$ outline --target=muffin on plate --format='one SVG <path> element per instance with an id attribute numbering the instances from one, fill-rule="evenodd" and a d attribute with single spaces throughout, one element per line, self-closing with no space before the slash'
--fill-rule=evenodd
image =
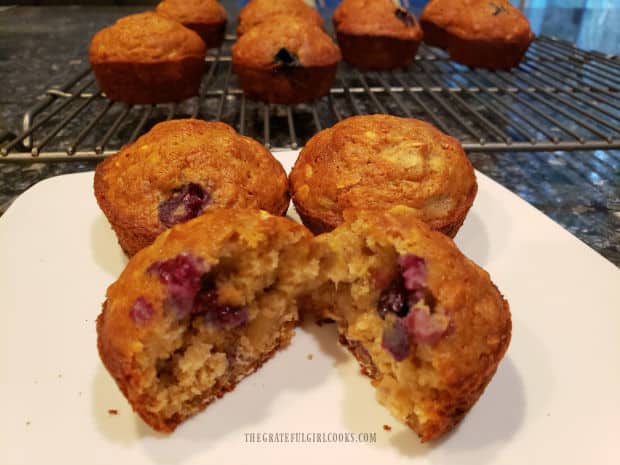
<path id="1" fill-rule="evenodd" d="M 424 9 L 420 19 L 424 34 L 424 39 L 427 44 L 445 49 L 453 60 L 469 66 L 491 69 L 509 69 L 517 66 L 521 61 L 534 37 L 527 18 L 507 0 L 431 0 Z"/>
<path id="2" fill-rule="evenodd" d="M 280 15 L 271 17 L 266 21 L 248 30 L 232 47 L 232 57 L 233 67 L 243 91 L 251 98 L 273 103 L 293 104 L 312 100 L 328 94 L 335 78 L 337 66 L 341 58 L 339 48 L 321 28 L 297 16 Z"/>
<path id="3" fill-rule="evenodd" d="M 227 18 L 226 11 L 217 0 L 163 0 L 156 6 L 156 13 L 181 23 L 186 27 L 198 33 L 208 48 L 215 48 L 220 47 L 223 42 L 225 37 Z"/>
<path id="4" fill-rule="evenodd" d="M 239 14 L 237 32 L 238 37 L 244 34 L 253 27 L 269 19 L 270 17 L 284 14 L 292 16 L 298 16 L 319 27 L 323 28 L 323 21 L 319 13 L 313 8 L 309 6 L 302 0 L 252 0 L 242 8 Z"/>
<path id="5" fill-rule="evenodd" d="M 323 248 L 320 274 L 323 284 L 303 301 L 302 309 L 314 316 L 333 319 L 337 325 L 341 341 L 359 361 L 363 373 L 370 377 L 377 391 L 377 398 L 392 414 L 412 428 L 424 442 L 437 439 L 456 425 L 477 400 L 491 379 L 509 344 L 511 336 L 511 318 L 508 304 L 485 271 L 463 255 L 450 238 L 432 230 L 417 218 L 417 212 L 407 207 L 398 206 L 388 210 L 376 211 L 345 211 L 345 222 L 333 231 L 314 238 L 315 242 Z"/>
<path id="6" fill-rule="evenodd" d="M 142 250 L 131 259 L 117 281 L 110 286 L 97 323 L 98 349 L 102 361 L 133 408 L 156 431 L 171 432 L 182 422 L 234 388 L 238 382 L 256 370 L 291 339 L 298 316 L 295 297 L 298 287 L 307 281 L 307 273 L 316 273 L 316 268 L 308 258 L 312 236 L 303 226 L 283 217 L 272 216 L 264 211 L 239 209 L 213 209 L 200 217 L 166 231 L 150 246 Z"/>
<path id="7" fill-rule="evenodd" d="M 411 12 L 404 8 L 396 6 L 392 0 L 344 0 L 335 10 L 333 17 L 334 26 L 344 60 L 356 67 L 367 69 L 388 69 L 408 66 L 413 60 L 423 36 L 422 31 L 415 17 Z"/>
<path id="8" fill-rule="evenodd" d="M 343 211 L 348 208 L 382 210 L 401 204 L 416 208 L 417 216 L 432 228 L 453 237 L 462 224 L 477 192 L 477 185 L 474 170 L 458 141 L 425 122 L 409 118 L 403 118 L 387 115 L 368 115 L 348 118 L 312 137 L 301 152 L 290 174 L 290 188 L 294 204 L 305 225 L 317 234 L 333 229 L 343 221 Z"/>
<path id="9" fill-rule="evenodd" d="M 100 88 L 110 100 L 136 104 L 150 104 L 179 101 L 198 94 L 205 65 L 206 47 L 199 35 L 177 22 L 151 12 L 145 12 L 121 18 L 113 25 L 103 29 L 96 33 L 90 45 L 89 56 L 91 65 Z"/>
<path id="10" fill-rule="evenodd" d="M 165 229 L 199 216 L 210 208 L 259 208 L 278 215 L 285 214 L 289 204 L 287 176 L 281 165 L 262 144 L 250 138 L 239 135 L 234 129 L 223 123 L 209 123 L 199 120 L 185 119 L 159 123 L 133 143 L 125 146 L 116 154 L 107 158 L 97 166 L 94 179 L 94 189 L 97 202 L 112 226 L 125 253 L 130 256 L 151 243 Z"/>

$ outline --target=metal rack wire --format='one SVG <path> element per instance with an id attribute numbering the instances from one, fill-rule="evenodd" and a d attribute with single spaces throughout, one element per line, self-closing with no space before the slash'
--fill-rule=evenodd
<path id="1" fill-rule="evenodd" d="M 475 70 L 451 62 L 443 51 L 422 46 L 414 64 L 407 69 L 383 72 L 361 72 L 342 63 L 336 82 L 329 95 L 312 103 L 290 106 L 262 104 L 245 98 L 232 71 L 230 48 L 233 38 L 229 36 L 224 46 L 207 57 L 208 65 L 199 96 L 176 104 L 156 105 L 127 105 L 110 101 L 101 94 L 89 69 L 85 69 L 63 85 L 49 90 L 41 101 L 23 115 L 23 126 L 17 135 L 0 134 L 0 141 L 8 140 L 0 149 L 0 160 L 100 158 L 131 142 L 157 122 L 178 117 L 196 117 L 227 122 L 240 132 L 260 140 L 274 150 L 300 147 L 319 130 L 351 115 L 381 112 L 424 119 L 461 140 L 466 150 L 471 152 L 585 150 L 620 148 L 620 59 L 578 49 L 568 43 L 542 36 L 530 46 L 525 62 L 511 72 Z"/>

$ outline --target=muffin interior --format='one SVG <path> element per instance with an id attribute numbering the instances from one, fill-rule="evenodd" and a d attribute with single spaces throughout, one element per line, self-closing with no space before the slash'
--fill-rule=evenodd
<path id="1" fill-rule="evenodd" d="M 450 332 L 433 293 L 422 285 L 419 290 L 421 298 L 414 304 L 406 299 L 399 301 L 394 288 L 402 287 L 402 276 L 412 278 L 402 266 L 403 259 L 393 244 L 379 243 L 362 231 L 339 228 L 326 235 L 320 268 L 322 280 L 317 290 L 302 299 L 302 309 L 308 314 L 322 318 L 330 318 L 336 322 L 341 341 L 357 359 L 363 373 L 371 378 L 376 390 L 378 400 L 397 418 L 406 423 L 425 440 L 430 438 L 438 427 L 434 403 L 441 395 L 441 382 L 431 362 L 431 344 L 414 344 L 415 339 L 406 330 L 407 315 L 427 315 L 432 321 L 428 335 L 436 342 Z"/>
<path id="2" fill-rule="evenodd" d="M 233 388 L 237 382 L 255 370 L 280 347 L 287 344 L 292 336 L 298 313 L 295 297 L 298 287 L 307 281 L 308 275 L 313 273 L 312 266 L 307 266 L 306 250 L 304 245 L 279 236 L 266 238 L 261 242 L 250 244 L 233 235 L 220 252 L 217 263 L 201 268 L 196 266 L 196 261 L 183 254 L 165 262 L 156 262 L 149 270 L 166 278 L 169 274 L 180 273 L 185 277 L 183 281 L 199 283 L 194 289 L 187 289 L 174 283 L 167 285 L 168 293 L 164 300 L 164 316 L 160 324 L 150 332 L 134 362 L 142 374 L 138 381 L 144 384 L 138 388 L 146 416 L 163 419 L 166 426 L 171 430 L 182 420 L 202 409 L 210 402 Z M 183 315 L 173 303 L 184 301 L 192 303 Z"/>

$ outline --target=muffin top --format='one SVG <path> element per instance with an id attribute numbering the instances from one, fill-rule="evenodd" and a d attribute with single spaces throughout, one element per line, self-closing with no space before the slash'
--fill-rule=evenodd
<path id="1" fill-rule="evenodd" d="M 348 208 L 385 210 L 396 204 L 402 204 L 418 209 L 418 216 L 434 229 L 439 229 L 454 216 L 467 211 L 473 200 L 477 187 L 474 171 L 459 142 L 443 133 L 430 124 L 418 120 L 385 115 L 368 115 L 352 117 L 316 134 L 303 149 L 291 173 L 291 190 L 295 203 L 305 215 L 315 217 L 334 226 L 342 222 L 342 211 Z"/>
<path id="2" fill-rule="evenodd" d="M 418 40 L 422 40 L 422 31 L 414 15 L 406 9 L 396 6 L 392 0 L 343 0 L 334 12 L 333 19 L 334 25 L 337 32 L 356 35 L 373 35 Z"/>
<path id="3" fill-rule="evenodd" d="M 237 35 L 240 36 L 244 34 L 252 27 L 263 22 L 272 16 L 284 14 L 302 17 L 315 24 L 320 27 L 323 27 L 323 21 L 319 13 L 313 8 L 309 6 L 302 0 L 251 0 L 248 4 L 241 9 L 238 20 Z"/>
<path id="4" fill-rule="evenodd" d="M 162 16 L 184 23 L 217 23 L 225 21 L 227 17 L 225 10 L 217 0 L 163 0 L 156 6 L 156 13 Z"/>
<path id="5" fill-rule="evenodd" d="M 151 12 L 145 12 L 120 18 L 112 25 L 97 32 L 93 38 L 89 51 L 91 63 L 95 64 L 105 62 L 156 62 L 170 60 L 177 60 L 189 57 L 198 57 L 202 59 L 206 52 L 206 46 L 198 34 L 177 22 Z"/>
<path id="6" fill-rule="evenodd" d="M 264 22 L 252 28 L 239 38 L 232 48 L 232 62 L 255 68 L 273 67 L 274 68 L 304 66 L 323 66 L 332 65 L 340 61 L 341 57 L 339 48 L 323 30 L 306 19 L 297 16 L 283 15 L 271 16 L 269 21 Z"/>
<path id="7" fill-rule="evenodd" d="M 507 0 L 431 0 L 424 9 L 421 16 L 421 20 L 430 22 L 443 29 L 463 39 L 487 39 L 514 42 L 531 41 L 533 37 L 527 18 Z"/>
<path id="8" fill-rule="evenodd" d="M 98 165 L 95 174 L 95 192 L 100 206 L 112 223 L 136 227 L 156 234 L 166 228 L 198 216 L 208 208 L 217 207 L 243 208 L 247 207 L 258 208 L 282 215 L 288 206 L 287 179 L 283 168 L 265 147 L 253 139 L 239 135 L 234 129 L 223 123 L 210 123 L 199 120 L 186 119 L 169 121 L 157 124 L 147 133 Z"/>

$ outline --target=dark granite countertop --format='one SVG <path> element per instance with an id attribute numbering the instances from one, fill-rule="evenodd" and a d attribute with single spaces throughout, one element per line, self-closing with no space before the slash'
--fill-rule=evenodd
<path id="1" fill-rule="evenodd" d="M 469 154 L 475 167 L 507 187 L 545 213 L 610 260 L 620 267 L 620 153 L 600 150 L 578 152 Z M 145 6 L 117 6 L 22 7 L 0 8 L 0 133 L 6 130 L 15 132 L 19 128 L 21 116 L 49 88 L 63 82 L 87 64 L 87 46 L 94 32 L 121 16 L 145 9 Z M 21 162 L 0 161 L 0 214 L 6 210 L 14 198 L 36 182 L 59 174 L 92 170 L 98 161 Z M 561 35 L 565 38 L 593 48 L 599 45 L 609 53 L 617 53 L 620 42 L 617 30 L 611 32 L 582 25 L 584 19 L 601 22 L 590 11 L 582 12 L 580 18 L 575 12 L 564 11 L 570 21 L 563 20 L 561 14 L 548 15 L 544 11 L 530 16 L 540 33 Z M 240 2 L 229 0 L 223 2 L 234 19 Z M 576 189 L 577 179 L 590 181 L 588 192 Z M 619 10 L 605 16 L 609 26 L 620 17 Z M 581 170 L 566 170 L 569 161 L 574 165 L 575 160 L 583 161 Z M 597 170 L 604 170 L 613 176 L 597 177 Z M 530 167 L 529 172 L 522 169 L 526 165 Z"/>

